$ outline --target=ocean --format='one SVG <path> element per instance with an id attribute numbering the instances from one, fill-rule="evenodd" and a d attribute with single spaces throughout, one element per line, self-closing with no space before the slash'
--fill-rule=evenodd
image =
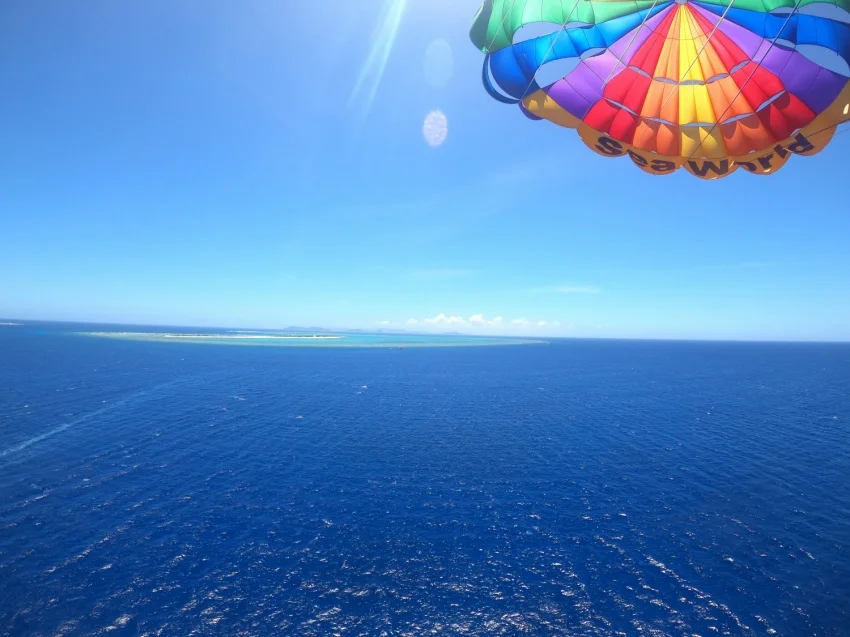
<path id="1" fill-rule="evenodd" d="M 412 347 L 264 347 L 88 336 L 101 326 L 0 325 L 0 635 L 850 635 L 850 345 L 552 340 L 544 344 Z"/>

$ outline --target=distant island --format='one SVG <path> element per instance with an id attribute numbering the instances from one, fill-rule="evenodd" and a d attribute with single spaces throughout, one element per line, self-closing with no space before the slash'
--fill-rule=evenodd
<path id="1" fill-rule="evenodd" d="M 458 340 L 469 341 L 462 344 L 494 344 L 541 343 L 547 340 L 533 337 L 500 335 L 479 335 L 455 331 L 429 331 L 382 327 L 371 329 L 341 327 L 333 328 L 314 326 L 307 327 L 292 325 L 281 328 L 239 328 L 232 326 L 151 325 L 146 324 L 82 322 L 68 321 L 20 320 L 5 318 L 0 321 L 0 326 L 87 326 L 87 330 L 73 330 L 80 334 L 95 336 L 150 340 L 170 339 L 174 340 L 195 339 L 199 341 L 222 340 L 310 340 L 358 341 L 360 337 L 381 337 L 415 341 L 428 338 L 429 345 L 441 340 L 458 344 Z"/>
<path id="2" fill-rule="evenodd" d="M 289 340 L 322 339 L 337 340 L 345 337 L 341 335 L 325 334 L 285 334 L 241 333 L 167 333 L 145 332 L 88 332 L 92 336 L 120 338 L 178 339 L 235 340 Z"/>
<path id="3" fill-rule="evenodd" d="M 241 339 L 340 339 L 345 338 L 341 335 L 323 334 L 284 334 L 280 335 L 276 334 L 265 334 L 255 333 L 249 334 L 245 333 L 231 334 L 192 334 L 166 333 L 157 335 L 166 338 L 204 338 Z"/>
<path id="4" fill-rule="evenodd" d="M 292 330 L 283 331 L 239 330 L 223 330 L 219 332 L 193 331 L 181 332 L 172 327 L 169 331 L 129 331 L 125 329 L 112 331 L 104 330 L 77 332 L 81 336 L 164 343 L 192 343 L 214 345 L 276 346 L 329 347 L 383 347 L 395 349 L 429 347 L 461 347 L 541 344 L 546 341 L 515 338 L 450 335 L 446 334 L 438 335 L 371 333 L 349 331 L 339 332 L 312 330 L 300 334 Z"/>

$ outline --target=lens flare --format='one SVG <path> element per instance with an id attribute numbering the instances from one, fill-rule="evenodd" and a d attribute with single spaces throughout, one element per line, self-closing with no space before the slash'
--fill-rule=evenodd
<path id="1" fill-rule="evenodd" d="M 441 146 L 446 141 L 448 130 L 448 125 L 446 116 L 440 111 L 432 111 L 426 117 L 423 126 L 423 134 L 428 145 L 434 148 Z"/>

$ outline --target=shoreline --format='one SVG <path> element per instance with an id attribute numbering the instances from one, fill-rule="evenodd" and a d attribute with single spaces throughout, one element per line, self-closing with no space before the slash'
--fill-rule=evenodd
<path id="1" fill-rule="evenodd" d="M 128 338 L 180 339 L 229 340 L 313 340 L 317 339 L 338 340 L 345 338 L 344 336 L 332 335 L 288 335 L 224 334 L 194 334 L 139 332 L 86 332 L 82 334 L 99 337 Z"/>
<path id="2" fill-rule="evenodd" d="M 271 347 L 296 346 L 354 348 L 375 348 L 398 349 L 412 348 L 506 346 L 540 344 L 547 344 L 547 340 L 479 337 L 481 338 L 447 337 L 434 337 L 406 339 L 402 337 L 389 337 L 382 335 L 281 335 L 241 334 L 193 334 L 142 332 L 78 332 L 74 334 L 91 337 L 144 342 L 175 343 L 188 343 L 209 345 Z M 373 338 L 378 340 L 363 342 L 363 338 Z"/>

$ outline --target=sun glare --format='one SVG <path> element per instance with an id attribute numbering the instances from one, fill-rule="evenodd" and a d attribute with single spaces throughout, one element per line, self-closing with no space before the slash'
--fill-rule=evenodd
<path id="1" fill-rule="evenodd" d="M 363 93 L 362 111 L 364 115 L 369 111 L 379 88 L 388 60 L 392 51 L 407 4 L 409 0 L 387 0 L 384 5 L 378 27 L 368 56 L 361 69 L 356 83 L 349 100 L 349 105 L 354 105 Z"/>

